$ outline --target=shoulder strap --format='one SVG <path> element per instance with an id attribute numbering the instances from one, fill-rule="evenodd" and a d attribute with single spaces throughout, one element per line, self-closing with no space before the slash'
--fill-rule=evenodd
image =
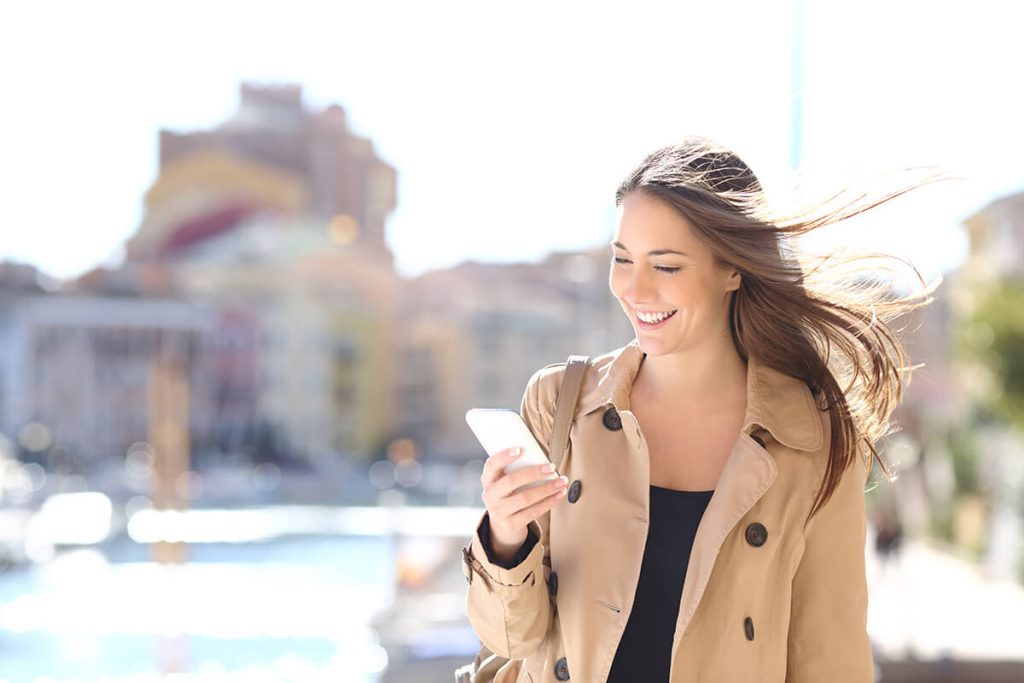
<path id="1" fill-rule="evenodd" d="M 589 356 L 571 355 L 568 359 L 557 398 L 554 420 L 549 443 L 549 459 L 556 465 L 556 470 L 560 470 L 561 462 L 567 448 L 569 434 L 584 376 L 590 362 Z"/>

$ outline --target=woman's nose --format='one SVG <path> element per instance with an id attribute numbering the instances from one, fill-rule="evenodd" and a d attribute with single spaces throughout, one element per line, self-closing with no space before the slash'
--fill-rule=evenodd
<path id="1" fill-rule="evenodd" d="M 640 269 L 635 269 L 629 280 L 626 292 L 626 298 L 628 301 L 640 303 L 648 300 L 651 296 L 653 289 L 649 278 L 640 271 Z"/>

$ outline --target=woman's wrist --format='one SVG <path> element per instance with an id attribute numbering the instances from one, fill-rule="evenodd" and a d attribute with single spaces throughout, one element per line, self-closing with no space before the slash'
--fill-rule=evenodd
<path id="1" fill-rule="evenodd" d="M 499 562 L 506 563 L 513 561 L 526 541 L 525 534 L 523 539 L 517 542 L 509 543 L 500 541 L 492 535 L 491 540 L 491 551 L 493 555 Z"/>
<path id="2" fill-rule="evenodd" d="M 530 541 L 531 535 L 528 529 L 523 529 L 523 534 L 521 539 L 502 537 L 500 534 L 496 535 L 488 515 L 480 530 L 480 539 L 489 558 L 493 562 L 509 569 L 519 559 L 526 544 Z"/>

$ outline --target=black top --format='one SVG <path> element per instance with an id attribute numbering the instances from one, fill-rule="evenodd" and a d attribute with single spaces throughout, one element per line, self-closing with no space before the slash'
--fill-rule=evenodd
<path id="1" fill-rule="evenodd" d="M 657 683 L 669 681 L 672 644 L 686 570 L 698 525 L 714 491 L 681 491 L 651 485 L 648 534 L 633 606 L 606 682 L 617 683 L 640 681 Z"/>

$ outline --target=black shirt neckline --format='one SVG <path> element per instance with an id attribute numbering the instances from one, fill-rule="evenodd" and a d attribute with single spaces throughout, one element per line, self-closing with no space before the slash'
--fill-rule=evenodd
<path id="1" fill-rule="evenodd" d="M 714 492 L 714 490 L 696 491 L 672 489 L 651 484 L 650 488 L 652 492 L 657 492 L 680 497 L 710 497 Z"/>

